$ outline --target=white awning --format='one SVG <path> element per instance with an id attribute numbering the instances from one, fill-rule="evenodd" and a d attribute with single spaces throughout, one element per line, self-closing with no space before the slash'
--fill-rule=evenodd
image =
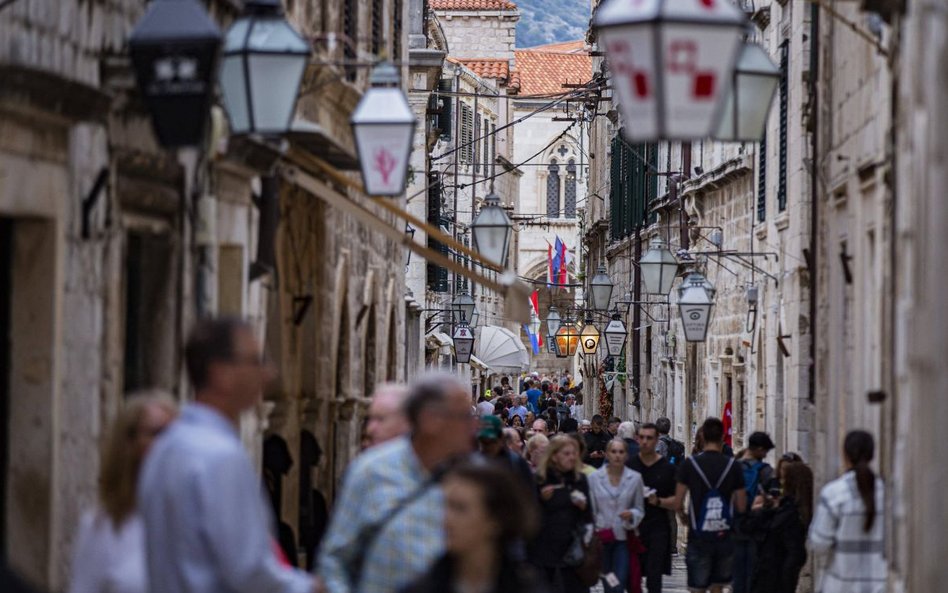
<path id="1" fill-rule="evenodd" d="M 454 345 L 453 340 L 450 336 L 443 332 L 437 332 L 426 336 L 426 345 L 432 350 L 440 350 L 442 354 L 449 354 Z"/>
<path id="2" fill-rule="evenodd" d="M 529 356 L 525 347 L 518 336 L 506 328 L 498 326 L 486 326 L 480 329 L 480 335 L 475 343 L 477 357 L 495 372 L 502 373 L 518 373 L 529 368 Z"/>
<path id="3" fill-rule="evenodd" d="M 490 367 L 478 358 L 476 356 L 472 355 L 470 359 L 470 365 L 478 369 L 482 372 L 486 372 L 490 370 Z"/>

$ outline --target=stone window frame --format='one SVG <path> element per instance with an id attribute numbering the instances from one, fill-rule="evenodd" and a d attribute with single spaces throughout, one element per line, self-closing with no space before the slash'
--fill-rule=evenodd
<path id="1" fill-rule="evenodd" d="M 544 155 L 544 159 L 536 169 L 538 177 L 537 192 L 538 197 L 537 208 L 539 213 L 548 218 L 562 219 L 568 221 L 575 220 L 577 215 L 579 197 L 578 193 L 579 185 L 582 175 L 582 163 L 579 158 L 580 152 L 578 144 L 571 137 L 553 145 Z M 550 215 L 548 191 L 549 187 L 550 166 L 554 159 L 559 166 L 560 170 L 559 196 L 558 205 L 555 216 Z M 577 204 L 572 217 L 566 217 L 566 195 L 567 167 L 572 159 L 575 167 L 576 199 Z"/>

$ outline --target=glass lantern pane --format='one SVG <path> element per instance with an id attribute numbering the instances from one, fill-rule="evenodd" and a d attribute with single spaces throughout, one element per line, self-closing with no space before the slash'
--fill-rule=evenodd
<path id="1" fill-rule="evenodd" d="M 306 43 L 284 19 L 281 17 L 277 19 L 263 19 L 255 21 L 252 32 L 247 40 L 247 48 L 252 51 L 308 53 L 309 49 Z"/>
<path id="2" fill-rule="evenodd" d="M 661 92 L 657 79 L 653 28 L 649 26 L 633 25 L 612 27 L 601 30 L 601 37 L 607 54 L 615 92 L 617 96 L 624 136 L 631 142 L 639 142 L 655 140 L 659 138 L 658 106 Z"/>
<path id="3" fill-rule="evenodd" d="M 397 124 L 362 124 L 353 126 L 366 194 L 375 196 L 390 196 L 402 194 L 404 189 L 414 130 L 414 124 L 395 123 Z"/>
<path id="4" fill-rule="evenodd" d="M 696 26 L 692 24 L 668 24 L 662 27 L 662 39 L 665 111 L 658 116 L 663 118 L 665 139 L 677 139 L 686 140 L 706 138 L 716 131 L 725 94 L 731 82 L 733 70 L 740 43 L 740 28 L 727 26 Z"/>
<path id="5" fill-rule="evenodd" d="M 705 340 L 709 323 L 709 315 L 711 306 L 706 304 L 694 305 L 680 304 L 680 312 L 683 330 L 686 341 L 693 342 L 701 342 Z"/>
<path id="6" fill-rule="evenodd" d="M 294 112 L 300 83 L 307 60 L 305 56 L 296 55 L 262 54 L 250 54 L 249 65 L 254 131 L 266 133 L 281 133 L 287 130 Z"/>
<path id="7" fill-rule="evenodd" d="M 224 52 L 238 51 L 242 49 L 247 35 L 247 31 L 250 24 L 251 20 L 247 18 L 242 18 L 234 23 L 227 32 L 224 47 Z"/>
<path id="8" fill-rule="evenodd" d="M 228 114 L 231 128 L 231 133 L 240 134 L 248 132 L 250 127 L 249 114 L 247 100 L 245 72 L 243 66 L 243 59 L 241 55 L 226 57 L 222 63 L 219 79 L 225 106 Z"/>

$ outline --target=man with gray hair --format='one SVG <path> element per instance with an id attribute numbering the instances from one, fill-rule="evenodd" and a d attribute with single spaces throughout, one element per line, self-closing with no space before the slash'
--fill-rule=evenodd
<path id="1" fill-rule="evenodd" d="M 410 386 L 404 408 L 410 427 L 410 433 L 369 449 L 355 460 L 348 469 L 329 529 L 322 545 L 318 571 L 329 593 L 394 593 L 424 574 L 444 552 L 443 517 L 443 493 L 436 479 L 438 468 L 451 459 L 472 452 L 477 423 L 470 406 L 469 386 L 451 374 L 429 374 Z"/>
<path id="2" fill-rule="evenodd" d="M 369 446 L 376 446 L 408 433 L 410 428 L 404 409 L 404 404 L 408 394 L 408 388 L 403 385 L 391 383 L 384 383 L 376 388 L 371 397 L 372 402 L 369 407 L 366 428 L 366 434 L 369 440 Z"/>

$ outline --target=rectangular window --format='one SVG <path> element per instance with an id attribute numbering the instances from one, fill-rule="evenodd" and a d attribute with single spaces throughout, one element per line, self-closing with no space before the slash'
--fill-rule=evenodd
<path id="1" fill-rule="evenodd" d="M 474 121 L 472 108 L 463 102 L 459 102 L 461 119 L 460 124 L 459 144 L 460 142 L 459 153 L 460 162 L 466 164 L 471 164 L 473 160 L 473 133 Z"/>
<path id="2" fill-rule="evenodd" d="M 436 122 L 436 126 L 442 139 L 449 140 L 453 137 L 454 113 L 454 97 L 450 95 L 453 89 L 453 81 L 450 79 L 440 79 L 438 90 L 442 93 L 447 93 L 438 95 L 438 110 Z"/>
<path id="3" fill-rule="evenodd" d="M 490 149 L 492 136 L 487 135 L 490 129 L 490 123 L 488 119 L 484 117 L 482 129 L 482 135 L 486 136 L 483 140 L 483 165 L 482 169 L 484 177 L 489 176 L 490 158 Z"/>
<path id="4" fill-rule="evenodd" d="M 658 144 L 642 144 L 630 145 L 617 135 L 613 140 L 610 203 L 610 236 L 613 241 L 617 241 L 632 234 L 637 227 L 645 226 L 651 218 L 648 214 L 649 203 L 657 196 L 657 177 L 648 173 L 657 169 L 658 151 Z"/>
<path id="5" fill-rule="evenodd" d="M 767 179 L 766 175 L 767 171 L 767 135 L 766 131 L 759 144 L 758 165 L 757 211 L 757 218 L 758 222 L 763 222 L 766 218 L 766 183 Z"/>
<path id="6" fill-rule="evenodd" d="M 403 16 L 403 0 L 393 0 L 393 55 L 395 60 L 403 60 L 402 54 Z"/>
<path id="7" fill-rule="evenodd" d="M 370 50 L 372 54 L 377 56 L 382 52 L 384 42 L 383 35 L 383 0 L 372 0 L 371 17 L 371 45 Z"/>
<path id="8" fill-rule="evenodd" d="M 433 226 L 440 228 L 443 224 L 442 213 L 442 183 L 438 174 L 430 174 L 428 180 L 427 211 L 427 222 Z M 426 271 L 428 289 L 434 292 L 448 292 L 448 269 L 428 261 Z M 447 247 L 429 235 L 427 241 L 428 247 L 447 256 L 448 252 Z"/>
<path id="9" fill-rule="evenodd" d="M 343 55 L 346 62 L 351 62 L 356 60 L 358 54 L 357 50 L 358 44 L 358 0 L 345 0 L 342 23 L 343 25 Z M 345 66 L 346 78 L 351 82 L 356 80 L 358 70 L 353 66 Z"/>
<path id="10" fill-rule="evenodd" d="M 780 62 L 781 74 L 779 89 L 780 112 L 779 117 L 779 163 L 777 197 L 778 211 L 782 212 L 786 210 L 787 198 L 788 119 L 788 106 L 789 44 L 785 41 L 781 49 L 781 58 Z"/>

